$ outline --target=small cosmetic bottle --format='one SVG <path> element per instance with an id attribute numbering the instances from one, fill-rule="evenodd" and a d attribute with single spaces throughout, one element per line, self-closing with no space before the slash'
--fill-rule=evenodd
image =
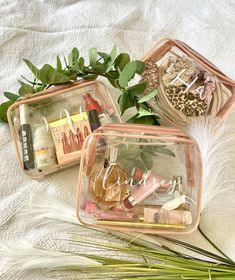
<path id="1" fill-rule="evenodd" d="M 163 178 L 152 174 L 147 172 L 143 179 L 143 181 L 140 187 L 139 187 L 129 196 L 123 201 L 124 206 L 128 209 L 130 209 L 137 204 L 141 202 L 147 197 L 150 195 L 161 186 L 163 185 L 161 184 L 169 184 L 169 182 Z"/>
<path id="2" fill-rule="evenodd" d="M 192 223 L 192 215 L 190 211 L 175 210 L 169 211 L 159 208 L 155 208 L 145 207 L 144 210 L 144 216 L 140 216 L 138 220 L 144 220 L 144 222 L 149 223 L 169 224 L 171 224 L 188 225 Z"/>
<path id="3" fill-rule="evenodd" d="M 20 114 L 20 125 L 21 129 L 22 145 L 23 163 L 26 170 L 30 169 L 34 169 L 35 165 L 34 164 L 34 153 L 33 146 L 32 135 L 31 126 L 29 122 L 29 114 L 28 107 L 26 104 L 22 104 L 19 106 Z"/>
<path id="4" fill-rule="evenodd" d="M 108 116 L 102 111 L 101 107 L 97 101 L 88 93 L 86 93 L 83 97 L 85 100 L 86 104 L 86 108 L 88 112 L 94 110 L 96 110 L 101 124 L 110 123 L 110 120 Z"/>
<path id="5" fill-rule="evenodd" d="M 51 132 L 50 130 L 46 131 L 46 129 L 44 125 L 38 125 L 34 127 L 33 136 L 33 146 L 35 155 L 35 159 L 36 167 L 39 171 L 41 171 L 47 168 L 57 165 L 57 162 L 55 152 L 55 148 Z"/>
<path id="6" fill-rule="evenodd" d="M 100 120 L 99 119 L 98 114 L 96 110 L 92 110 L 88 111 L 88 117 L 91 129 L 92 132 L 97 129 L 97 128 L 101 126 Z"/>
<path id="7" fill-rule="evenodd" d="M 117 155 L 118 151 L 116 147 L 107 148 L 106 153 L 106 159 L 95 167 L 92 171 L 90 175 L 88 190 L 90 196 L 93 202 L 94 202 L 103 210 L 108 210 L 120 203 L 126 196 L 128 186 L 126 182 L 127 182 L 127 176 L 124 170 L 116 163 Z"/>

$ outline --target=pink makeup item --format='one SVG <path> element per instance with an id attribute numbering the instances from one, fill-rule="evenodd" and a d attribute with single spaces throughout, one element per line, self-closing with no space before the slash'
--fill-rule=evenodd
<path id="1" fill-rule="evenodd" d="M 138 168 L 133 168 L 132 172 L 131 173 L 131 177 L 136 180 L 141 181 L 139 180 L 144 180 L 146 176 L 149 178 L 155 179 L 154 178 L 154 177 L 158 177 L 150 170 L 146 173 L 142 170 Z M 171 182 L 166 180 L 162 180 L 162 182 L 160 186 L 161 188 L 165 188 L 168 189 L 172 186 Z"/>
<path id="2" fill-rule="evenodd" d="M 135 214 L 131 212 L 117 211 L 109 211 L 99 210 L 95 203 L 89 202 L 87 202 L 85 206 L 85 211 L 86 213 L 94 216 L 98 219 L 106 220 L 110 220 L 127 221 L 131 221 L 135 218 L 134 217 Z"/>
<path id="3" fill-rule="evenodd" d="M 142 220 L 147 223 L 151 223 L 170 224 L 177 224 L 188 225 L 192 223 L 192 215 L 190 211 L 175 210 L 169 211 L 159 208 L 153 208 L 145 207 L 144 210 L 144 216 L 140 216 L 139 219 Z"/>
<path id="4" fill-rule="evenodd" d="M 132 194 L 125 199 L 123 203 L 126 208 L 129 209 L 130 209 L 137 204 L 141 202 L 147 197 L 150 195 L 157 189 L 164 184 L 165 185 L 169 185 L 170 183 L 165 179 L 159 176 L 154 175 L 150 173 L 146 173 L 143 178 L 143 182 L 141 186 L 136 189 Z"/>

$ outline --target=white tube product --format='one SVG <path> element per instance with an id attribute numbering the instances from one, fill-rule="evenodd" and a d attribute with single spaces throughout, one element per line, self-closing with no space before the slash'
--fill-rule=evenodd
<path id="1" fill-rule="evenodd" d="M 50 167 L 57 165 L 56 155 L 55 152 L 55 148 L 52 136 L 50 130 L 46 131 L 45 125 L 39 125 L 34 127 L 33 140 L 33 145 L 35 158 L 36 168 L 40 171 L 41 171 Z"/>

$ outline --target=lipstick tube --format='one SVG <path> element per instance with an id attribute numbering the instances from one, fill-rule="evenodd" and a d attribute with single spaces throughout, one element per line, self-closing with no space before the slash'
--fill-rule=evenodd
<path id="1" fill-rule="evenodd" d="M 165 179 L 159 176 L 154 175 L 150 173 L 146 173 L 143 179 L 143 182 L 141 186 L 137 188 L 134 192 L 123 201 L 124 206 L 128 209 L 130 209 L 137 204 L 141 202 L 147 197 L 150 195 L 157 189 L 164 184 L 168 185 L 171 183 Z"/>
<path id="2" fill-rule="evenodd" d="M 26 104 L 22 104 L 19 106 L 20 114 L 20 125 L 21 129 L 22 145 L 23 163 L 26 170 L 35 168 L 34 161 L 34 153 L 32 137 L 31 125 L 29 123 L 29 116 L 28 107 Z"/>

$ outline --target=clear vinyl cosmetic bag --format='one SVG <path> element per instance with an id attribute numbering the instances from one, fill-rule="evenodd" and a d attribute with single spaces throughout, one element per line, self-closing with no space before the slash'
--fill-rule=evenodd
<path id="1" fill-rule="evenodd" d="M 196 229 L 199 222 L 201 199 L 201 188 L 202 170 L 200 153 L 197 145 L 187 134 L 180 130 L 171 128 L 126 124 L 106 124 L 87 137 L 83 144 L 80 167 L 77 196 L 77 215 L 80 222 L 85 225 L 113 230 L 146 232 L 147 233 L 189 233 Z"/>
<path id="2" fill-rule="evenodd" d="M 145 92 L 144 95 L 157 88 L 158 92 L 155 97 L 148 101 L 148 105 L 157 113 L 161 116 L 161 119 L 167 122 L 182 126 L 186 125 L 192 117 L 209 115 L 213 117 L 225 118 L 235 103 L 235 82 L 224 74 L 215 66 L 202 56 L 181 41 L 169 39 L 166 39 L 161 41 L 141 59 L 146 63 L 146 67 L 142 77 L 142 81 L 148 81 L 148 87 Z"/>
<path id="3" fill-rule="evenodd" d="M 107 89 L 103 83 L 95 81 L 79 81 L 71 84 L 50 89 L 34 94 L 24 96 L 9 108 L 8 113 L 8 119 L 11 132 L 15 144 L 18 159 L 23 170 L 30 176 L 35 178 L 39 178 L 45 175 L 56 171 L 79 163 L 82 146 L 85 138 L 94 130 L 106 123 L 119 123 L 121 120 Z"/>

